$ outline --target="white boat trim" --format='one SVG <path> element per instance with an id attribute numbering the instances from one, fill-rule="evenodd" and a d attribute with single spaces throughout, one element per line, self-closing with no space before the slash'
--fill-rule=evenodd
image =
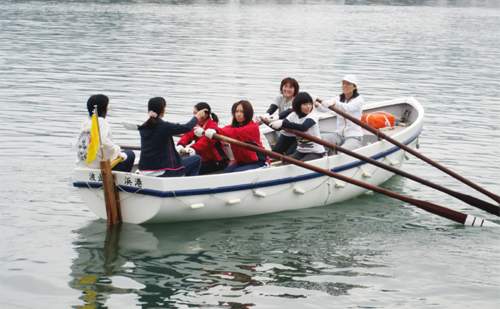
<path id="1" fill-rule="evenodd" d="M 166 191 L 146 189 L 136 186 L 119 185 L 121 191 L 135 194 L 139 192 L 144 195 L 148 195 L 165 198 L 168 197 L 176 197 L 223 193 L 226 192 L 261 188 L 283 184 L 298 182 L 309 179 L 320 177 L 325 177 L 324 175 L 316 172 L 312 172 L 310 173 L 294 177 L 290 177 L 277 180 L 267 181 L 242 185 L 229 186 L 213 188 L 207 188 L 171 191 L 171 190 Z M 79 188 L 102 189 L 102 182 L 90 181 L 74 181 L 73 186 Z M 337 173 L 368 164 L 362 161 L 358 161 L 330 169 L 330 171 Z M 371 159 L 378 160 L 396 152 L 402 149 L 397 147 L 393 147 L 388 150 L 370 157 Z M 402 143 L 407 146 L 417 139 L 421 131 L 421 128 L 416 134 L 406 141 Z M 96 173 L 100 175 L 100 170 L 86 170 L 91 173 L 90 178 L 94 178 Z M 130 180 L 134 182 L 141 178 L 141 176 L 137 174 L 127 173 L 134 177 L 136 177 Z"/>

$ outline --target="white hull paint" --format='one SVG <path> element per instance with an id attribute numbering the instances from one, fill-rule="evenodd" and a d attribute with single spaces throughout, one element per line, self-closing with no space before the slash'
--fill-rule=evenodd
<path id="1" fill-rule="evenodd" d="M 162 178 L 143 176 L 137 174 L 116 172 L 119 188 L 123 221 L 136 224 L 204 220 L 247 216 L 320 206 L 341 202 L 365 193 L 366 189 L 331 178 L 294 165 L 288 165 L 235 173 L 173 178 Z M 389 179 L 393 173 L 342 154 L 307 162 L 307 163 L 377 186 Z M 424 112 L 420 104 L 414 98 L 404 98 L 367 105 L 365 111 L 370 112 L 383 110 L 397 116 L 401 116 L 404 109 L 411 109 L 410 120 L 411 126 L 398 128 L 391 132 L 384 132 L 399 141 L 413 147 L 422 129 Z M 74 186 L 77 187 L 85 203 L 91 211 L 101 218 L 106 219 L 106 212 L 99 170 L 76 168 Z M 376 137 L 366 131 L 365 141 L 372 143 L 355 151 L 361 154 L 400 169 L 405 160 L 405 152 L 385 140 L 377 141 Z M 331 120 L 332 115 L 323 115 L 320 125 L 322 131 L 333 131 L 336 121 Z M 274 132 L 269 129 L 267 135 L 272 143 Z"/>

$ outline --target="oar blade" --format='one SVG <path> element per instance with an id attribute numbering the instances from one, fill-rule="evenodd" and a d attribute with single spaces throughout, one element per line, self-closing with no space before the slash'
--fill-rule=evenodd
<path id="1" fill-rule="evenodd" d="M 469 215 L 468 215 L 465 222 L 464 221 L 464 225 L 474 226 L 489 227 L 500 227 L 500 225 L 497 224 L 486 220 L 482 219 Z"/>

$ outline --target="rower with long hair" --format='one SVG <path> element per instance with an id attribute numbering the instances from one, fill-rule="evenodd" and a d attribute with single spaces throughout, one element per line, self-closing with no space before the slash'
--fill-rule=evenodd
<path id="1" fill-rule="evenodd" d="M 204 135 L 209 138 L 213 138 L 213 134 L 217 133 L 247 143 L 263 148 L 264 148 L 260 139 L 260 134 L 259 125 L 253 121 L 253 107 L 249 101 L 241 100 L 232 105 L 232 121 L 231 125 L 216 129 L 210 129 L 204 130 L 200 128 L 195 129 L 195 133 L 198 137 Z M 231 149 L 233 153 L 234 159 L 233 164 L 224 169 L 223 173 L 237 172 L 264 167 L 269 165 L 269 159 L 268 157 L 243 148 L 231 145 Z"/>

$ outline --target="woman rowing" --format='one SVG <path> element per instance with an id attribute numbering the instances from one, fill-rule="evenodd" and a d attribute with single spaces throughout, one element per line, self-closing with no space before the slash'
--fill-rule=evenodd
<path id="1" fill-rule="evenodd" d="M 278 110 L 278 119 L 285 119 L 292 111 L 292 105 L 294 98 L 299 92 L 299 84 L 294 78 L 289 77 L 282 79 L 280 86 L 280 95 L 277 96 L 264 115 L 257 116 L 256 119 L 257 123 L 262 123 L 262 119 L 269 119 L 271 114 L 272 115 Z M 273 151 L 281 154 L 285 153 L 290 154 L 294 152 L 297 146 L 296 138 L 291 134 L 285 131 L 283 131 L 272 149 Z"/>
<path id="2" fill-rule="evenodd" d="M 333 106 L 341 110 L 358 119 L 361 119 L 363 109 L 364 99 L 359 95 L 357 87 L 358 82 L 356 77 L 353 75 L 345 75 L 342 81 L 342 94 L 330 100 L 325 100 L 320 104 L 316 103 L 316 106 L 319 111 L 326 112 L 330 111 L 329 107 Z M 350 121 L 348 121 L 343 117 L 337 114 L 337 128 L 335 132 L 322 134 L 321 138 L 349 150 L 353 150 L 362 146 L 363 132 L 360 126 Z"/>
<path id="3" fill-rule="evenodd" d="M 202 158 L 202 163 L 199 172 L 199 176 L 224 170 L 229 165 L 229 159 L 226 153 L 225 148 L 222 142 L 208 138 L 204 136 L 199 137 L 195 135 L 194 130 L 184 134 L 178 142 L 176 148 L 179 153 L 187 153 L 191 156 L 198 155 Z M 198 121 L 196 128 L 202 128 L 203 130 L 212 129 L 217 129 L 218 127 L 219 120 L 216 114 L 211 111 L 210 105 L 204 102 L 200 102 L 194 106 L 193 115 L 195 115 L 202 110 L 208 110 Z"/>
<path id="4" fill-rule="evenodd" d="M 202 160 L 200 156 L 195 155 L 182 159 L 179 153 L 175 150 L 175 146 L 172 135 L 186 133 L 192 130 L 198 123 L 200 118 L 205 116 L 206 109 L 199 110 L 190 121 L 185 124 L 173 123 L 161 120 L 165 116 L 166 106 L 166 102 L 164 98 L 160 97 L 156 97 L 149 100 L 148 105 L 148 111 L 149 119 L 142 125 L 139 128 L 141 139 L 141 152 L 139 164 L 139 173 L 144 175 L 161 177 L 194 176 L 198 175 Z"/>
<path id="5" fill-rule="evenodd" d="M 204 130 L 200 127 L 193 132 L 200 137 L 204 135 L 211 139 L 215 133 L 217 133 L 247 143 L 264 148 L 260 139 L 260 134 L 259 125 L 252 120 L 253 116 L 253 108 L 250 102 L 242 100 L 232 105 L 232 124 L 221 128 Z M 240 147 L 231 145 L 231 149 L 233 153 L 234 159 L 233 164 L 224 169 L 223 173 L 238 172 L 263 167 L 269 165 L 269 159 L 268 157 Z"/>
<path id="6" fill-rule="evenodd" d="M 303 132 L 307 132 L 311 135 L 320 138 L 319 122 L 317 114 L 313 110 L 313 99 L 307 92 L 302 92 L 297 94 L 293 102 L 292 107 L 293 112 L 283 120 L 278 120 L 271 123 L 270 126 L 278 131 L 281 127 L 297 130 Z M 318 159 L 324 156 L 325 150 L 323 146 L 304 138 L 297 139 L 297 148 L 295 152 L 288 157 L 299 160 L 303 162 Z"/>

